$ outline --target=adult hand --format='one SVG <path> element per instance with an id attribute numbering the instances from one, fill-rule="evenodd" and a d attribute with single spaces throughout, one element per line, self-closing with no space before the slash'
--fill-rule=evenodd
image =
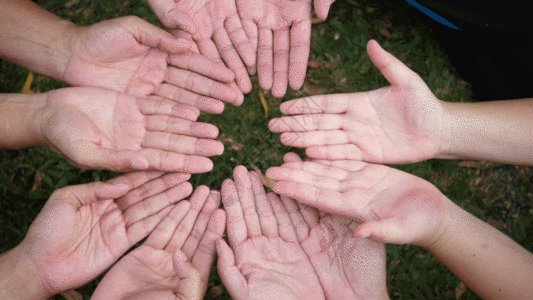
<path id="1" fill-rule="evenodd" d="M 280 111 L 286 114 L 297 115 L 270 120 L 269 128 L 275 132 L 284 132 L 281 137 L 282 144 L 298 147 L 307 147 L 306 154 L 312 158 L 332 160 L 352 159 L 375 163 L 406 163 L 419 161 L 435 157 L 442 149 L 443 108 L 441 102 L 434 96 L 421 78 L 392 55 L 384 50 L 374 40 L 368 43 L 368 53 L 373 62 L 392 85 L 374 91 L 349 94 L 325 95 L 299 99 L 281 103 Z"/>
<path id="2" fill-rule="evenodd" d="M 74 86 L 93 86 L 102 87 L 129 94 L 136 97 L 146 97 L 154 93 L 181 103 L 193 105 L 204 111 L 215 113 L 222 112 L 224 105 L 222 101 L 239 104 L 242 102 L 242 93 L 228 86 L 227 82 L 233 82 L 234 76 L 230 70 L 191 50 L 193 43 L 185 39 L 177 39 L 167 32 L 137 17 L 130 16 L 100 22 L 88 27 L 73 27 L 72 39 L 70 43 L 71 56 L 64 72 L 63 81 Z"/>
<path id="3" fill-rule="evenodd" d="M 430 183 L 413 175 L 386 166 L 370 164 L 358 161 L 318 161 L 302 162 L 288 162 L 279 167 L 269 168 L 265 176 L 279 181 L 273 186 L 273 190 L 277 193 L 291 197 L 299 201 L 327 212 L 333 214 L 346 216 L 361 223 L 354 231 L 355 236 L 361 238 L 371 238 L 385 243 L 406 244 L 411 244 L 423 247 L 427 247 L 436 241 L 442 229 L 442 224 L 447 207 L 444 202 L 447 198 L 434 186 Z"/>
<path id="4" fill-rule="evenodd" d="M 365 238 L 356 238 L 354 232 L 359 225 L 352 219 L 338 215 L 330 214 L 294 200 L 285 196 L 281 196 L 281 201 L 277 196 L 273 196 L 276 204 L 272 206 L 277 219 L 287 220 L 289 215 L 292 222 L 292 227 L 300 244 L 308 256 L 323 288 L 327 299 L 389 299 L 386 284 L 386 263 L 385 244 Z M 294 153 L 286 153 L 285 162 L 301 161 L 300 157 Z M 291 228 L 291 224 L 283 224 L 284 227 Z"/>
<path id="5" fill-rule="evenodd" d="M 257 64 L 260 86 L 264 89 L 268 90 L 272 89 L 272 95 L 279 98 L 286 94 L 287 86 L 287 81 L 294 90 L 301 88 L 304 83 L 310 49 L 311 27 L 311 0 L 302 0 L 298 1 L 288 0 L 237 0 L 237 8 L 242 20 L 243 26 L 254 44 L 258 44 L 258 53 Z"/>
<path id="6" fill-rule="evenodd" d="M 133 245 L 148 235 L 170 210 L 169 205 L 189 195 L 193 191 L 191 186 L 187 181 L 191 176 L 187 174 L 163 174 L 159 172 L 140 172 L 126 174 L 107 181 L 67 187 L 54 192 L 31 226 L 25 238 L 17 248 L 26 261 L 30 262 L 41 277 L 30 284 L 42 284 L 50 295 L 78 287 L 92 280 L 116 261 Z M 121 197 L 129 197 L 130 205 L 121 210 Z"/>
<path id="7" fill-rule="evenodd" d="M 247 170 L 242 166 L 237 166 L 234 171 L 235 183 L 228 178 L 222 185 L 222 199 L 227 216 L 227 229 L 229 241 L 231 248 L 221 239 L 217 241 L 218 263 L 218 271 L 224 284 L 234 299 L 324 299 L 323 291 L 307 256 L 297 241 L 297 237 L 281 226 L 291 220 L 277 220 L 274 216 L 259 178 L 255 173 L 248 174 Z"/>
<path id="8" fill-rule="evenodd" d="M 58 151 L 77 167 L 121 171 L 152 169 L 192 173 L 205 172 L 212 169 L 212 162 L 206 157 L 223 153 L 223 144 L 213 140 L 218 134 L 218 130 L 214 125 L 194 122 L 200 113 L 196 108 L 177 104 L 171 101 L 153 97 L 145 99 L 137 98 L 118 92 L 96 88 L 67 88 L 48 92 L 48 98 L 39 120 L 39 131 L 44 137 L 42 143 Z"/>
<path id="9" fill-rule="evenodd" d="M 314 0 L 314 8 L 316 16 L 322 20 L 326 20 L 329 12 L 330 6 L 337 0 Z"/>
<path id="10" fill-rule="evenodd" d="M 200 53 L 216 62 L 222 63 L 222 59 L 234 73 L 237 86 L 244 94 L 251 91 L 252 85 L 246 67 L 252 70 L 256 63 L 255 48 L 248 38 L 249 33 L 244 31 L 234 0 L 150 0 L 149 3 L 164 26 L 177 35 L 183 35 L 178 31 L 185 30 L 196 42 Z"/>
<path id="11" fill-rule="evenodd" d="M 202 299 L 206 291 L 211 268 L 215 257 L 215 240 L 222 238 L 225 227 L 225 213 L 219 207 L 221 195 L 217 192 L 210 192 L 206 186 L 200 186 L 196 190 L 189 201 L 182 201 L 175 205 L 171 212 L 154 230 L 142 245 L 128 254 L 112 267 L 104 277 L 93 294 L 92 299 L 171 299 Z"/>

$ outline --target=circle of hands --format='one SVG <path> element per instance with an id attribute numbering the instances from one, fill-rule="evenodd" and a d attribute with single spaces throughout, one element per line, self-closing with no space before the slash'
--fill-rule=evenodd
<path id="1" fill-rule="evenodd" d="M 48 92 L 45 108 L 37 120 L 43 143 L 62 153 L 68 160 L 79 167 L 109 169 L 128 173 L 105 182 L 68 187 L 54 192 L 33 224 L 23 242 L 15 249 L 35 271 L 48 296 L 83 285 L 109 269 L 92 297 L 96 299 L 139 299 L 158 297 L 164 299 L 201 299 L 205 293 L 212 264 L 218 254 L 217 269 L 225 286 L 235 299 L 347 299 L 387 298 L 384 243 L 432 245 L 445 212 L 444 197 L 430 182 L 381 164 L 420 161 L 446 148 L 437 142 L 445 127 L 441 122 L 442 106 L 419 76 L 372 41 L 367 45 L 370 58 L 390 82 L 391 86 L 363 93 L 311 97 L 284 102 L 280 110 L 288 116 L 271 120 L 270 129 L 281 134 L 283 144 L 307 148 L 308 161 L 302 161 L 294 152 L 286 155 L 284 165 L 267 170 L 267 176 L 277 181 L 271 194 L 265 192 L 260 175 L 237 166 L 232 179 L 225 180 L 219 193 L 201 185 L 193 193 L 189 174 L 210 171 L 213 165 L 207 157 L 223 153 L 223 145 L 215 139 L 219 130 L 213 125 L 196 122 L 200 112 L 221 113 L 225 102 L 240 105 L 251 86 L 248 74 L 258 73 L 261 86 L 281 98 L 288 87 L 299 88 L 303 83 L 309 49 L 311 1 L 274 0 L 234 1 L 185 0 L 149 1 L 169 33 L 133 16 L 115 19 L 80 29 L 71 44 L 71 56 L 64 72 L 64 81 L 77 87 Z M 314 0 L 315 13 L 324 20 L 333 0 Z M 133 245 L 146 238 L 142 245 L 124 255 Z M 420 146 L 429 150 L 420 155 Z M 227 229 L 227 241 L 222 237 Z"/>

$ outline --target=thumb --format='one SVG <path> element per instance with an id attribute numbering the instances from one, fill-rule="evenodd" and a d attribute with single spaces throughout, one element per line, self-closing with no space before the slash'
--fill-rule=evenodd
<path id="1" fill-rule="evenodd" d="M 176 249 L 172 256 L 172 260 L 173 268 L 180 280 L 177 287 L 178 291 L 178 294 L 183 295 L 187 299 L 202 299 L 203 295 L 200 295 L 201 285 L 202 283 L 200 274 L 198 270 L 193 267 L 191 263 L 187 261 L 187 257 L 185 255 L 180 249 Z"/>
<path id="2" fill-rule="evenodd" d="M 171 30 L 177 29 L 178 30 L 184 31 L 189 34 L 194 35 L 197 30 L 196 24 L 192 18 L 190 17 L 188 13 L 174 9 L 172 9 L 163 16 L 161 21 L 165 27 Z"/>
<path id="3" fill-rule="evenodd" d="M 334 0 L 315 0 L 314 3 L 315 13 L 319 19 L 324 20 L 326 20 L 329 12 L 330 6 L 336 1 Z"/>
<path id="4" fill-rule="evenodd" d="M 224 285 L 227 289 L 231 296 L 235 299 L 247 299 L 247 285 L 246 280 L 237 267 L 236 268 L 234 254 L 232 250 L 223 239 L 218 239 L 216 242 L 216 248 L 218 256 L 217 269 L 221 279 Z"/>
<path id="5" fill-rule="evenodd" d="M 368 54 L 373 63 L 393 86 L 411 86 L 423 80 L 418 75 L 390 53 L 386 51 L 374 40 L 370 40 L 367 45 Z"/>
<path id="6" fill-rule="evenodd" d="M 155 48 L 160 49 L 161 51 L 173 54 L 183 53 L 189 51 L 192 47 L 192 42 L 184 38 L 178 38 L 163 29 L 151 24 L 144 20 L 137 17 L 130 17 L 130 28 L 132 33 L 140 44 L 146 45 Z"/>
<path id="7" fill-rule="evenodd" d="M 146 158 L 142 154 L 132 150 L 118 151 L 97 146 L 90 142 L 86 142 L 78 145 L 75 157 L 71 158 L 71 159 L 76 166 L 87 169 L 105 169 L 118 172 L 123 172 L 137 170 L 144 170 L 148 168 L 149 164 Z"/>
<path id="8" fill-rule="evenodd" d="M 401 244 L 410 244 L 413 239 L 412 233 L 410 234 L 406 229 L 407 227 L 404 220 L 400 220 L 396 218 L 391 219 L 384 219 L 377 221 L 369 221 L 362 224 L 357 227 L 354 233 L 356 237 L 361 238 L 368 238 L 379 241 L 384 243 Z"/>

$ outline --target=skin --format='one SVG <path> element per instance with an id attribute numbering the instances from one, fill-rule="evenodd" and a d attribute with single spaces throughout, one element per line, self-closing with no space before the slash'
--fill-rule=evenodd
<path id="1" fill-rule="evenodd" d="M 164 174 L 160 172 L 137 172 L 120 176 L 104 182 L 96 182 L 84 185 L 72 186 L 55 191 L 32 224 L 25 238 L 18 246 L 4 254 L 0 259 L 0 268 L 3 274 L 12 274 L 12 276 L 2 276 L 0 283 L 0 294 L 2 298 L 17 299 L 47 299 L 55 294 L 84 285 L 92 280 L 118 260 L 129 248 L 147 236 L 170 211 L 169 205 L 189 195 L 192 191 L 191 185 L 185 182 L 191 176 L 184 174 Z M 127 195 L 135 202 L 124 210 L 117 204 Z M 152 195 L 146 198 L 141 195 L 149 186 Z M 170 184 L 174 189 L 170 198 L 168 194 Z"/>
<path id="2" fill-rule="evenodd" d="M 288 83 L 295 90 L 302 87 L 305 77 L 310 49 L 311 27 L 311 0 L 296 1 L 286 0 L 236 0 L 237 7 L 243 26 L 253 43 L 257 45 L 257 66 L 260 86 L 264 89 L 271 90 L 273 96 L 280 98 L 285 95 Z"/>
<path id="3" fill-rule="evenodd" d="M 368 238 L 386 243 L 411 244 L 425 248 L 443 263 L 474 291 L 484 299 L 528 299 L 533 291 L 530 283 L 533 270 L 533 255 L 501 232 L 466 212 L 442 194 L 435 187 L 424 180 L 409 174 L 381 165 L 373 165 L 356 161 L 318 161 L 309 162 L 289 162 L 278 168 L 272 168 L 267 171 L 267 176 L 279 180 L 273 187 L 274 191 L 283 195 L 289 195 L 301 202 L 334 214 L 340 213 L 352 219 L 361 220 L 362 224 L 353 230 L 355 237 Z M 346 180 L 342 178 L 342 171 L 346 171 Z"/>
<path id="4" fill-rule="evenodd" d="M 252 85 L 246 67 L 252 69 L 255 64 L 255 50 L 242 26 L 234 1 L 230 0 L 151 0 L 148 2 L 164 26 L 177 36 L 194 39 L 201 54 L 218 63 L 222 64 L 222 60 L 234 73 L 237 86 L 244 94 L 251 91 Z M 241 104 L 243 99 L 238 102 L 233 102 L 237 105 Z"/>
<path id="5" fill-rule="evenodd" d="M 215 240 L 222 238 L 225 227 L 225 214 L 221 209 L 217 209 L 220 203 L 220 194 L 214 191 L 210 192 L 206 186 L 199 186 L 189 200 L 179 202 L 154 230 L 143 244 L 124 257 L 107 272 L 95 291 L 91 299 L 144 299 L 148 298 L 157 299 L 202 299 L 206 291 L 211 268 L 215 257 Z"/>
<path id="6" fill-rule="evenodd" d="M 257 175 L 250 175 L 243 166 L 237 166 L 234 171 L 234 182 L 228 178 L 223 184 L 221 194 L 227 217 L 227 229 L 230 246 L 222 239 L 218 240 L 216 245 L 218 254 L 218 271 L 224 284 L 231 295 L 235 299 L 323 299 L 323 291 L 319 283 L 312 266 L 302 248 L 298 244 L 296 236 L 283 228 L 277 226 L 281 223 L 290 223 L 290 219 L 282 220 L 277 220 L 273 213 L 266 195 Z"/>
<path id="7" fill-rule="evenodd" d="M 242 94 L 226 84 L 235 80 L 230 70 L 213 62 L 209 59 L 191 51 L 196 46 L 192 42 L 174 37 L 169 33 L 139 18 L 131 16 L 104 21 L 87 27 L 81 27 L 60 18 L 46 11 L 36 4 L 26 0 L 19 1 L 3 0 L 0 25 L 0 35 L 2 39 L 0 46 L 0 57 L 46 76 L 58 79 L 72 86 L 95 86 L 111 89 L 138 97 L 145 97 L 151 94 L 156 94 L 179 102 L 193 105 L 204 111 L 219 113 L 225 108 L 223 102 L 238 103 L 242 102 Z"/>
<path id="8" fill-rule="evenodd" d="M 523 99 L 504 101 L 491 101 L 483 103 L 460 103 L 444 102 L 437 99 L 420 77 L 392 55 L 384 50 L 374 41 L 370 41 L 367 46 L 369 57 L 391 84 L 390 86 L 367 92 L 316 96 L 289 101 L 281 103 L 280 111 L 291 116 L 271 120 L 269 124 L 270 130 L 274 132 L 282 132 L 281 141 L 286 145 L 297 147 L 306 147 L 306 155 L 315 159 L 338 160 L 349 159 L 384 164 L 412 163 L 434 158 L 455 159 L 480 159 L 509 164 L 533 165 L 533 161 L 530 150 L 533 145 L 533 123 L 529 121 L 533 108 L 533 99 Z"/>
<path id="9" fill-rule="evenodd" d="M 26 95 L 11 94 L 0 98 L 0 105 L 3 109 L 1 113 L 0 132 L 5 133 L 5 137 L 0 144 L 3 148 L 19 148 L 40 145 L 49 147 L 59 152 L 77 167 L 88 169 L 107 169 L 115 171 L 125 171 L 151 169 L 192 173 L 210 171 L 213 163 L 206 157 L 223 153 L 223 144 L 213 140 L 218 134 L 218 129 L 210 124 L 194 122 L 200 113 L 196 108 L 178 104 L 174 102 L 156 97 L 141 99 L 117 92 L 98 88 L 79 87 L 60 89 L 42 94 Z"/>
<path id="10" fill-rule="evenodd" d="M 322 20 L 326 20 L 329 12 L 330 6 L 337 0 L 314 0 L 314 8 L 316 16 Z"/>

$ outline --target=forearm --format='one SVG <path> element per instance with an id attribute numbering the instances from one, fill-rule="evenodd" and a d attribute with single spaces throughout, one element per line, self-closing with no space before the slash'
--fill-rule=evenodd
<path id="1" fill-rule="evenodd" d="M 0 254 L 0 277 L 0 299 L 10 299 L 14 300 L 31 299 L 49 299 L 52 295 L 43 287 L 45 286 L 40 277 L 37 269 L 29 264 L 28 260 L 21 256 L 21 252 L 17 247 L 4 253 Z"/>
<path id="2" fill-rule="evenodd" d="M 44 143 L 40 128 L 40 112 L 44 107 L 46 103 L 47 93 L 43 94 L 0 94 L 0 148 L 5 148 L 16 149 L 40 145 L 44 145 Z"/>
<path id="3" fill-rule="evenodd" d="M 444 103 L 445 112 L 443 132 L 443 153 L 439 154 L 439 158 L 458 159 L 479 159 L 512 164 L 533 165 L 533 123 L 531 119 L 533 115 L 533 99 L 521 99 L 523 100 L 498 101 L 479 103 Z"/>
<path id="4" fill-rule="evenodd" d="M 533 255 L 518 244 L 499 231 L 465 211 L 450 201 L 447 217 L 441 228 L 445 228 L 438 242 L 428 248 L 431 252 L 476 293 L 484 299 L 529 299 L 533 293 Z"/>
<path id="5" fill-rule="evenodd" d="M 70 55 L 69 44 L 69 31 L 77 25 L 62 19 L 45 10 L 36 4 L 28 0 L 0 0 L 1 9 L 0 10 L 0 57 L 26 68 L 30 69 L 40 74 L 61 80 L 63 76 Z"/>

